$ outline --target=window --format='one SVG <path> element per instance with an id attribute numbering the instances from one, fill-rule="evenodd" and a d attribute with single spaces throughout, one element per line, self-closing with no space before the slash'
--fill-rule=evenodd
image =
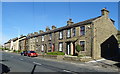
<path id="1" fill-rule="evenodd" d="M 51 52 L 52 47 L 52 43 L 49 43 L 49 48 L 48 52 Z"/>
<path id="2" fill-rule="evenodd" d="M 52 39 L 52 34 L 53 33 L 49 34 L 50 40 Z"/>
<path id="3" fill-rule="evenodd" d="M 59 51 L 63 51 L 63 43 L 61 41 L 59 44 Z"/>
<path id="4" fill-rule="evenodd" d="M 52 47 L 52 43 L 49 43 L 50 50 Z"/>
<path id="5" fill-rule="evenodd" d="M 36 42 L 38 42 L 38 39 L 36 37 Z"/>
<path id="6" fill-rule="evenodd" d="M 76 34 L 76 30 L 77 29 L 73 28 L 73 36 L 77 35 Z"/>
<path id="7" fill-rule="evenodd" d="M 85 35 L 85 26 L 81 26 L 80 29 L 80 35 Z"/>
<path id="8" fill-rule="evenodd" d="M 62 31 L 60 32 L 59 33 L 59 39 L 63 39 L 63 31 Z"/>
<path id="9" fill-rule="evenodd" d="M 68 29 L 67 32 L 67 38 L 70 38 L 71 36 L 71 29 Z"/>
<path id="10" fill-rule="evenodd" d="M 42 36 L 42 41 L 44 41 L 44 36 Z"/>
<path id="11" fill-rule="evenodd" d="M 80 51 L 85 51 L 85 41 L 80 41 L 80 43 L 82 50 Z"/>
<path id="12" fill-rule="evenodd" d="M 41 50 L 42 51 L 44 51 L 44 45 L 42 45 Z"/>

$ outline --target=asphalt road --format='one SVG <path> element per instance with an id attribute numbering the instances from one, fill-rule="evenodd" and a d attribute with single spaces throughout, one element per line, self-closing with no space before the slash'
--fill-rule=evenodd
<path id="1" fill-rule="evenodd" d="M 9 67 L 7 68 L 10 68 L 10 72 L 33 72 L 33 68 L 34 70 L 34 72 L 63 72 L 70 73 L 85 72 L 111 72 L 111 70 L 98 67 L 91 67 L 91 66 L 80 63 L 78 64 L 79 63 L 73 64 L 68 62 L 60 61 L 61 62 L 57 61 L 53 61 L 52 59 L 46 60 L 39 57 L 32 57 L 22 56 L 19 54 L 12 53 L 2 52 L 2 61 L 1 63 Z M 35 66 L 36 63 L 36 68 Z"/>

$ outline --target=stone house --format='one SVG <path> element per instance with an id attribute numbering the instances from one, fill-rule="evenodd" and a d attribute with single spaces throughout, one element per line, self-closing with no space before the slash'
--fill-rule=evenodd
<path id="1" fill-rule="evenodd" d="M 19 39 L 19 50 L 25 50 L 26 48 L 26 41 L 25 43 L 26 39 L 25 41 L 26 36 L 21 35 L 21 37 Z"/>
<path id="2" fill-rule="evenodd" d="M 4 48 L 10 49 L 11 41 L 10 39 L 8 42 L 4 43 Z"/>
<path id="3" fill-rule="evenodd" d="M 67 21 L 67 25 L 59 28 L 57 28 L 54 26 L 53 25 L 51 31 L 49 27 L 46 27 L 46 31 L 45 32 L 41 30 L 40 30 L 38 34 L 37 32 L 33 34 L 32 33 L 27 35 L 28 36 L 24 39 L 26 46 L 25 44 L 26 48 L 24 49 L 29 50 L 34 50 L 38 52 L 39 53 L 44 53 L 57 51 L 64 52 L 66 56 L 67 55 L 77 55 L 75 54 L 79 52 L 76 51 L 76 45 L 81 45 L 82 49 L 78 55 L 83 55 L 92 57 L 93 59 L 97 59 L 102 57 L 105 58 L 113 57 L 118 55 L 118 44 L 116 34 L 117 36 L 117 31 L 114 25 L 114 23 L 115 21 L 109 18 L 109 11 L 107 9 L 103 8 L 101 11 L 101 16 L 100 16 L 90 19 L 80 22 L 76 23 L 72 22 L 72 19 L 70 19 Z"/>
<path id="4" fill-rule="evenodd" d="M 5 42 L 4 46 L 8 45 L 10 50 L 13 51 L 14 50 L 18 50 L 18 46 L 19 48 L 18 43 L 18 37 L 11 39 L 6 43 Z"/>
<path id="5" fill-rule="evenodd" d="M 103 57 L 107 58 L 110 57 L 116 56 L 118 53 L 117 54 L 118 48 L 117 39 L 116 34 L 117 36 L 117 31 L 114 25 L 114 20 L 110 19 L 109 16 L 109 11 L 105 8 L 101 10 L 101 16 L 96 17 L 91 19 L 76 23 L 72 22 L 72 19 L 69 19 L 69 21 L 67 21 L 67 25 L 63 27 L 57 28 L 54 26 L 52 26 L 52 30 L 50 30 L 49 27 L 46 28 L 46 32 L 40 31 L 40 34 L 31 36 L 31 38 L 37 38 L 38 40 L 37 45 L 36 43 L 39 52 L 51 52 L 56 51 L 65 52 L 66 55 L 75 55 L 77 53 L 75 48 L 77 44 L 81 45 L 82 47 L 82 51 L 80 51 L 79 55 L 84 55 L 89 56 L 95 59 L 97 59 Z"/>
<path id="6" fill-rule="evenodd" d="M 19 46 L 18 45 L 18 37 L 14 38 L 11 40 L 11 50 L 16 50 L 17 51 Z"/>
<path id="7" fill-rule="evenodd" d="M 35 31 L 33 35 L 33 33 L 27 35 L 26 40 L 25 38 L 26 44 L 26 50 L 35 50 L 36 51 L 37 50 L 36 43 L 36 37 L 33 36 L 39 34 L 36 32 Z"/>

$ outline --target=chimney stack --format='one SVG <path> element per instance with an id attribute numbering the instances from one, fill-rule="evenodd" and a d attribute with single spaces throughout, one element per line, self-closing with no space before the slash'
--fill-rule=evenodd
<path id="1" fill-rule="evenodd" d="M 46 27 L 46 31 L 49 31 L 50 30 L 49 27 Z"/>
<path id="2" fill-rule="evenodd" d="M 67 21 L 67 25 L 71 25 L 75 22 L 72 22 L 72 19 L 70 19 Z"/>
<path id="3" fill-rule="evenodd" d="M 44 31 L 43 30 L 39 30 L 39 33 L 43 33 Z"/>
<path id="4" fill-rule="evenodd" d="M 56 29 L 56 28 L 53 24 L 52 29 L 52 30 Z"/>
<path id="5" fill-rule="evenodd" d="M 109 13 L 109 11 L 105 8 L 104 8 L 101 10 L 102 16 L 108 17 Z"/>
<path id="6" fill-rule="evenodd" d="M 35 34 L 31 33 L 30 32 L 30 36 L 33 36 Z"/>
<path id="7" fill-rule="evenodd" d="M 39 32 L 34 32 L 34 35 L 37 35 L 38 33 Z"/>

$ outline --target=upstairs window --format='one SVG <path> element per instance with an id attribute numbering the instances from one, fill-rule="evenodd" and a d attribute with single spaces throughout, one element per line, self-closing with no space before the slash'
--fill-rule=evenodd
<path id="1" fill-rule="evenodd" d="M 73 36 L 76 36 L 76 28 L 73 28 Z"/>
<path id="2" fill-rule="evenodd" d="M 85 35 L 85 26 L 81 26 L 80 29 L 80 35 Z"/>
<path id="3" fill-rule="evenodd" d="M 59 51 L 61 51 L 62 53 L 63 49 L 63 43 L 61 41 L 59 44 Z"/>
<path id="4" fill-rule="evenodd" d="M 38 42 L 38 39 L 36 37 L 36 42 Z"/>
<path id="5" fill-rule="evenodd" d="M 42 41 L 44 41 L 44 36 L 42 36 Z"/>
<path id="6" fill-rule="evenodd" d="M 85 41 L 80 41 L 80 45 L 82 49 L 81 51 L 85 51 Z"/>
<path id="7" fill-rule="evenodd" d="M 63 39 L 63 31 L 60 31 L 59 34 L 59 39 Z"/>
<path id="8" fill-rule="evenodd" d="M 67 32 L 67 38 L 70 38 L 71 36 L 71 29 L 68 29 Z"/>

